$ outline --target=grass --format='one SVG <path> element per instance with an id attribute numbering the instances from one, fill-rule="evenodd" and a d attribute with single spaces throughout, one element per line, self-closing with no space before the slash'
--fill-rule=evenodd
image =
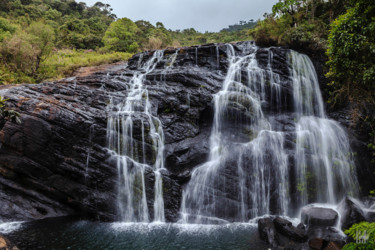
<path id="1" fill-rule="evenodd" d="M 82 67 L 96 66 L 100 65 L 113 63 L 121 61 L 125 61 L 129 59 L 133 54 L 129 53 L 119 52 L 112 52 L 102 53 L 94 51 L 74 50 L 69 50 L 65 49 L 54 52 L 41 64 L 38 75 L 39 81 L 48 80 L 54 80 L 70 76 L 78 69 Z"/>
<path id="2" fill-rule="evenodd" d="M 96 66 L 129 60 L 128 59 L 134 54 L 121 52 L 107 52 L 63 49 L 63 50 L 54 51 L 42 62 L 36 74 L 32 76 L 26 75 L 22 72 L 15 72 L 8 69 L 5 64 L 0 64 L 0 85 L 16 84 L 21 83 L 37 83 L 45 81 L 51 81 L 71 76 L 77 70 L 82 67 Z"/>

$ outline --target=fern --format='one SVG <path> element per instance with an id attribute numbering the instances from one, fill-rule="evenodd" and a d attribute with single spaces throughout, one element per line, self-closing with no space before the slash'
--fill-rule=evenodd
<path id="1" fill-rule="evenodd" d="M 361 222 L 361 223 L 353 225 L 350 229 L 346 230 L 345 233 L 346 234 L 356 241 L 358 236 L 359 237 L 361 236 L 365 233 L 368 238 L 367 242 L 365 243 L 359 243 L 353 242 L 346 245 L 345 245 L 343 249 L 347 250 L 358 249 L 360 250 L 365 249 L 375 249 L 375 223 L 363 222 Z"/>

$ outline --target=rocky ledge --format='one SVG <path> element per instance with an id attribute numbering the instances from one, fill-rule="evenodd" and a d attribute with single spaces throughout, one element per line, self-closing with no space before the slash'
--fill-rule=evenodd
<path id="1" fill-rule="evenodd" d="M 5 221 L 16 220 L 30 220 L 69 215 L 77 215 L 96 219 L 113 221 L 117 219 L 116 201 L 118 174 L 115 164 L 111 160 L 106 141 L 108 107 L 109 101 L 119 102 L 127 97 L 130 80 L 135 73 L 140 71 L 138 66 L 151 56 L 153 52 L 146 52 L 136 55 L 126 63 L 106 67 L 98 72 L 94 71 L 58 81 L 0 89 L 0 94 L 9 100 L 7 105 L 21 114 L 21 124 L 0 120 L 0 218 Z M 224 44 L 210 44 L 194 47 L 165 50 L 163 58 L 152 73 L 148 74 L 145 83 L 148 90 L 153 115 L 158 116 L 162 122 L 165 136 L 165 162 L 167 170 L 163 172 L 163 189 L 166 217 L 167 221 L 177 221 L 180 206 L 182 187 L 188 179 L 192 170 L 207 159 L 209 138 L 213 120 L 212 95 L 220 90 L 228 67 L 227 48 Z M 255 54 L 260 68 L 267 69 L 271 68 L 279 75 L 283 93 L 287 96 L 293 92 L 290 86 L 289 71 L 286 54 L 288 50 L 280 48 L 259 48 Z M 146 178 L 147 197 L 150 214 L 152 213 L 154 177 L 151 171 Z M 294 129 L 290 120 L 281 115 L 277 119 L 280 125 L 293 133 Z M 237 53 L 246 53 L 247 43 L 238 43 L 233 45 Z M 292 151 L 295 144 L 292 138 L 285 142 Z M 289 113 L 292 104 L 286 102 L 282 109 Z M 269 51 L 273 53 L 272 65 L 268 65 Z M 268 112 L 273 112 L 272 107 L 265 107 Z M 135 126 L 134 130 L 140 134 L 140 128 Z"/>

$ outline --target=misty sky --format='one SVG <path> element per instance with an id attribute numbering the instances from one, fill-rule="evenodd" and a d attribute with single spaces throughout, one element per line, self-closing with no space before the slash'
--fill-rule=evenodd
<path id="1" fill-rule="evenodd" d="M 113 11 L 119 18 L 126 17 L 134 21 L 141 20 L 149 21 L 154 24 L 159 21 L 163 23 L 167 29 L 173 29 L 171 30 L 190 28 L 192 27 L 201 32 L 210 31 L 218 31 L 225 28 L 229 25 L 237 23 L 241 20 L 248 21 L 252 19 L 256 20 L 262 17 L 265 12 L 270 13 L 273 5 L 279 0 L 102 0 L 101 2 L 111 4 Z M 81 0 L 91 6 L 99 0 Z"/>

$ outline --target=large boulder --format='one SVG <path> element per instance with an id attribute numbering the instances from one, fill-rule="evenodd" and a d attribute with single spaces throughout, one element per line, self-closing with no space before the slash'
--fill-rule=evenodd
<path id="1" fill-rule="evenodd" d="M 260 238 L 267 243 L 276 248 L 297 249 L 301 249 L 305 248 L 307 243 L 308 237 L 306 233 L 303 229 L 295 227 L 289 220 L 279 217 L 266 217 L 258 220 L 258 229 Z"/>
<path id="2" fill-rule="evenodd" d="M 350 197 L 346 197 L 340 202 L 338 206 L 338 210 L 341 216 L 341 227 L 344 231 L 348 229 L 353 225 L 367 220 L 366 219 L 361 202 Z"/>
<path id="3" fill-rule="evenodd" d="M 309 205 L 304 207 L 303 207 L 301 211 L 301 221 L 309 227 L 325 227 L 334 226 L 337 224 L 338 220 L 339 217 L 337 212 L 332 209 L 320 207 L 317 207 L 313 205 Z"/>

